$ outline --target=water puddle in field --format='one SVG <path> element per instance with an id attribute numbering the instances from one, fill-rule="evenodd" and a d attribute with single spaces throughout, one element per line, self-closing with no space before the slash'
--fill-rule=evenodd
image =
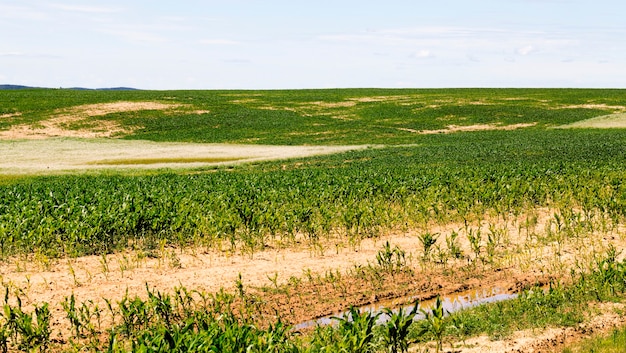
<path id="1" fill-rule="evenodd" d="M 507 292 L 499 288 L 480 288 L 467 291 L 459 292 L 441 297 L 443 309 L 445 313 L 451 313 L 483 304 L 513 299 L 517 297 L 518 294 Z M 375 315 L 383 312 L 384 308 L 391 308 L 394 313 L 398 312 L 402 308 L 407 312 L 412 311 L 416 297 L 405 297 L 382 301 L 367 305 L 358 307 L 360 313 L 369 312 Z M 343 318 L 344 315 L 349 316 L 349 311 L 344 312 L 319 318 L 301 323 L 294 326 L 296 330 L 328 325 L 338 322 L 335 318 Z M 428 311 L 435 305 L 436 298 L 419 301 L 419 308 Z M 378 324 L 387 322 L 388 316 L 383 314 L 378 317 Z M 425 318 L 421 312 L 416 315 L 415 320 L 420 320 Z"/>

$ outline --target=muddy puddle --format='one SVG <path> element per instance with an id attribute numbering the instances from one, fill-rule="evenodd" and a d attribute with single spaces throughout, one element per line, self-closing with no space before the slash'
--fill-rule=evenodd
<path id="1" fill-rule="evenodd" d="M 451 313 L 483 304 L 513 299 L 517 297 L 517 294 L 508 292 L 500 288 L 479 288 L 455 293 L 441 297 L 443 307 L 445 313 Z M 413 309 L 415 301 L 420 298 L 416 297 L 411 297 L 395 298 L 391 300 L 386 300 L 363 306 L 357 307 L 361 313 L 368 312 L 375 315 L 380 313 L 381 314 L 378 318 L 378 324 L 388 321 L 388 316 L 382 313 L 385 308 L 391 308 L 394 313 L 398 312 L 401 308 L 408 312 Z M 336 318 L 342 318 L 350 315 L 347 311 L 300 323 L 294 326 L 296 330 L 301 329 L 312 328 L 318 325 L 321 326 L 337 323 Z M 427 311 L 434 307 L 436 298 L 427 300 L 419 301 L 419 309 Z M 416 315 L 415 320 L 420 320 L 426 318 L 421 312 Z"/>

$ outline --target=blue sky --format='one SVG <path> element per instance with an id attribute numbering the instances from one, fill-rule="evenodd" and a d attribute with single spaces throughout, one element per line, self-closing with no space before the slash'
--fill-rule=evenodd
<path id="1" fill-rule="evenodd" d="M 48 87 L 101 87 L 128 86 L 147 89 L 249 89 L 367 87 L 626 87 L 626 3 L 622 0 L 412 0 L 361 1 L 196 0 L 158 1 L 136 0 L 79 1 L 65 0 L 0 0 L 0 82 Z"/>

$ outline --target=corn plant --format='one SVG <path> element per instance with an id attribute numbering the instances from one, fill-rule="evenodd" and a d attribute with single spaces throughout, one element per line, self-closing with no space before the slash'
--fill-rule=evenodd
<path id="1" fill-rule="evenodd" d="M 447 236 L 446 237 L 446 244 L 449 252 L 455 259 L 459 259 L 463 257 L 463 253 L 461 248 L 458 243 L 457 239 L 458 237 L 458 233 L 454 231 Z"/>
<path id="2" fill-rule="evenodd" d="M 383 308 L 383 313 L 388 316 L 388 320 L 385 323 L 383 328 L 382 343 L 388 353 L 396 353 L 400 352 L 404 353 L 408 351 L 410 341 L 408 336 L 410 331 L 409 330 L 418 311 L 419 302 L 417 300 L 412 309 L 408 312 L 402 307 L 395 312 L 388 308 Z"/>
<path id="3" fill-rule="evenodd" d="M 120 329 L 127 337 L 132 337 L 135 332 L 143 328 L 151 321 L 153 313 L 149 305 L 144 301 L 137 297 L 130 299 L 127 293 L 118 303 L 120 315 L 122 320 L 122 323 Z"/>
<path id="4" fill-rule="evenodd" d="M 32 313 L 23 312 L 21 299 L 18 295 L 16 298 L 17 306 L 12 306 L 9 302 L 9 289 L 6 287 L 2 315 L 2 322 L 0 326 L 0 350 L 6 351 L 15 346 L 20 350 L 29 351 L 37 350 L 43 352 L 48 350 L 50 342 L 51 331 L 50 322 L 51 314 L 48 307 L 48 303 L 44 303 L 40 305 L 36 305 Z"/>
<path id="5" fill-rule="evenodd" d="M 351 306 L 349 310 L 341 317 L 333 317 L 338 323 L 339 338 L 340 350 L 348 352 L 361 353 L 373 352 L 373 344 L 374 332 L 373 330 L 380 313 L 374 314 L 367 312 L 359 312 L 358 308 Z"/>
<path id="6" fill-rule="evenodd" d="M 474 261 L 476 261 L 481 258 L 481 251 L 482 247 L 481 243 L 482 239 L 482 236 L 480 228 L 479 228 L 475 230 L 471 228 L 467 230 L 467 234 L 466 234 L 470 244 L 470 246 L 474 254 Z"/>
<path id="7" fill-rule="evenodd" d="M 426 232 L 419 235 L 419 238 L 423 246 L 423 259 L 426 260 L 430 258 L 430 253 L 433 245 L 435 245 L 439 234 L 435 233 L 434 234 L 430 232 Z"/>
<path id="8" fill-rule="evenodd" d="M 379 268 L 386 272 L 393 274 L 399 272 L 406 266 L 405 251 L 396 245 L 392 248 L 389 242 L 386 241 L 382 249 L 377 252 L 376 258 L 376 262 Z"/>
<path id="9" fill-rule="evenodd" d="M 421 328 L 418 333 L 420 336 L 428 333 L 432 334 L 435 339 L 436 347 L 436 352 L 438 353 L 442 351 L 443 339 L 445 333 L 447 329 L 447 324 L 444 320 L 445 312 L 443 308 L 443 304 L 440 296 L 437 296 L 435 304 L 432 308 L 428 310 L 420 309 L 421 313 L 425 316 L 425 324 Z"/>

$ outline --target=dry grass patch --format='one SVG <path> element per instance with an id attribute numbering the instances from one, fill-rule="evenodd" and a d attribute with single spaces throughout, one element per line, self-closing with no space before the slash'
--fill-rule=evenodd
<path id="1" fill-rule="evenodd" d="M 456 125 L 448 125 L 446 129 L 430 130 L 416 130 L 405 128 L 398 128 L 398 130 L 413 132 L 421 134 L 441 134 L 459 132 L 483 131 L 496 130 L 513 130 L 530 127 L 537 125 L 537 122 L 531 123 L 523 123 L 507 125 L 491 124 L 480 124 L 460 126 Z"/>
<path id="2" fill-rule="evenodd" d="M 626 113 L 618 113 L 596 117 L 557 127 L 558 128 L 626 128 Z"/>
<path id="3" fill-rule="evenodd" d="M 0 141 L 0 174 L 9 175 L 24 174 L 57 173 L 63 171 L 72 171 L 98 169 L 133 168 L 153 168 L 170 167 L 175 168 L 205 165 L 306 157 L 307 156 L 329 154 L 366 148 L 369 146 L 281 146 L 181 143 L 115 139 L 80 139 L 50 138 L 48 139 L 26 139 L 15 141 Z"/>
<path id="4" fill-rule="evenodd" d="M 626 111 L 626 106 L 617 105 L 597 104 L 581 104 L 577 105 L 570 105 L 557 107 L 557 109 L 604 109 L 609 110 L 607 109 L 615 110 L 616 112 L 623 111 L 621 112 Z"/>

